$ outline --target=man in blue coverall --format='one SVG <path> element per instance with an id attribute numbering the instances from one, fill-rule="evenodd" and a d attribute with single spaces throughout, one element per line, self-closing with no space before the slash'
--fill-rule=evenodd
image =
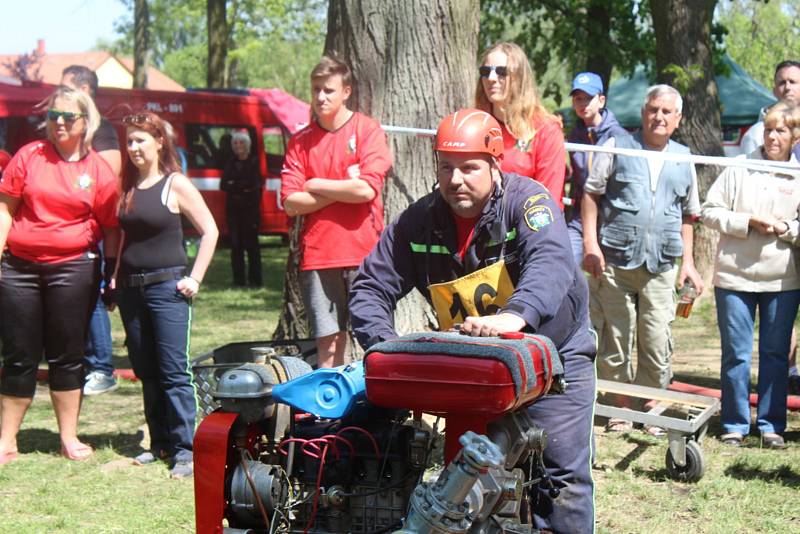
<path id="1" fill-rule="evenodd" d="M 499 163 L 504 151 L 500 126 L 490 114 L 469 108 L 446 117 L 439 126 L 436 140 L 438 189 L 413 204 L 388 226 L 370 255 L 365 259 L 352 286 L 350 308 L 355 336 L 363 347 L 397 337 L 392 319 L 397 300 L 416 287 L 434 307 L 442 331 L 459 325 L 462 333 L 475 336 L 492 336 L 511 331 L 533 332 L 552 338 L 564 363 L 567 383 L 566 394 L 550 394 L 527 409 L 535 422 L 549 433 L 544 462 L 561 495 L 553 499 L 540 489 L 534 511 L 535 527 L 556 532 L 583 533 L 594 529 L 593 488 L 590 466 L 593 405 L 595 397 L 594 340 L 589 331 L 587 283 L 575 264 L 563 215 L 545 188 L 527 177 L 501 173 Z"/>

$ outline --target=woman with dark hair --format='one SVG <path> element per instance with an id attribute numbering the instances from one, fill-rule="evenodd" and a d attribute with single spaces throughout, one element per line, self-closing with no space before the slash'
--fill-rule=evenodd
<path id="1" fill-rule="evenodd" d="M 558 117 L 548 112 L 542 104 L 535 84 L 534 75 L 525 52 L 515 43 L 501 42 L 490 47 L 482 56 L 479 69 L 479 77 L 475 92 L 475 107 L 492 114 L 501 124 L 504 142 L 504 155 L 501 165 L 503 172 L 519 174 L 535 179 L 547 188 L 555 202 L 563 210 L 563 198 L 566 164 L 566 155 L 561 122 Z"/>
<path id="2" fill-rule="evenodd" d="M 757 308 L 759 320 L 758 353 L 758 400 L 756 424 L 764 447 L 780 449 L 785 447 L 783 435 L 786 426 L 788 359 L 791 332 L 800 302 L 800 271 L 797 264 L 798 224 L 796 219 L 800 196 L 800 166 L 786 172 L 727 167 L 709 189 L 702 211 L 703 223 L 720 233 L 713 279 L 722 352 L 721 361 L 721 442 L 731 446 L 740 446 L 750 431 L 751 415 L 749 400 L 755 317 Z M 748 155 L 750 159 L 798 163 L 791 150 L 800 139 L 800 108 L 782 100 L 768 109 L 764 118 L 763 145 Z"/>
<path id="3" fill-rule="evenodd" d="M 123 175 L 119 220 L 123 232 L 115 282 L 121 316 L 126 333 L 129 356 L 135 373 L 142 383 L 145 416 L 150 435 L 150 449 L 134 458 L 136 464 L 145 464 L 168 458 L 172 460 L 171 477 L 176 478 L 191 476 L 193 472 L 192 444 L 194 435 L 196 408 L 195 392 L 188 359 L 189 333 L 191 321 L 191 300 L 197 293 L 213 254 L 218 234 L 213 218 L 200 194 L 188 178 L 181 173 L 174 146 L 164 122 L 154 113 L 145 112 L 124 117 L 129 162 Z M 186 216 L 201 237 L 197 257 L 188 276 L 181 221 L 182 214 Z"/>
<path id="4" fill-rule="evenodd" d="M 261 203 L 263 180 L 257 155 L 251 149 L 251 139 L 247 131 L 235 131 L 231 137 L 231 146 L 233 154 L 225 166 L 219 188 L 226 192 L 226 219 L 231 249 L 231 262 L 234 286 L 245 286 L 247 282 L 253 287 L 260 287 L 262 283 L 262 275 L 260 249 L 258 239 L 260 225 Z M 247 280 L 245 278 L 245 252 L 248 260 Z"/>
<path id="5" fill-rule="evenodd" d="M 96 244 L 102 239 L 109 258 L 115 256 L 119 239 L 116 212 L 119 192 L 117 178 L 107 162 L 91 149 L 91 141 L 101 119 L 90 96 L 61 86 L 45 101 L 47 140 L 31 142 L 20 149 L 5 169 L 0 187 L 0 250 L 7 248 L 3 255 L 0 282 L 0 311 L 3 317 L 2 331 L 4 362 L 1 379 L 0 465 L 18 458 L 17 434 L 36 390 L 36 372 L 43 353 L 48 363 L 50 393 L 59 429 L 62 455 L 71 460 L 86 460 L 93 452 L 92 448 L 78 439 L 77 430 L 84 376 L 83 357 L 88 322 L 97 298 L 101 267 Z"/>

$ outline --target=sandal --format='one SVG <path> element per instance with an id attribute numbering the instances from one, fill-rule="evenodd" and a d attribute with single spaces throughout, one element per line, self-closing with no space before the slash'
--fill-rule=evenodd
<path id="1" fill-rule="evenodd" d="M 740 433 L 736 432 L 730 432 L 720 436 L 720 441 L 725 445 L 733 447 L 739 447 L 743 445 L 744 436 Z"/>
<path id="2" fill-rule="evenodd" d="M 61 455 L 65 458 L 72 461 L 84 461 L 91 457 L 94 452 L 92 447 L 79 441 L 76 441 L 69 445 L 62 445 L 61 451 Z"/>
<path id="3" fill-rule="evenodd" d="M 0 454 L 0 466 L 11 462 L 18 458 L 18 451 L 11 451 Z"/>
<path id="4" fill-rule="evenodd" d="M 606 428 L 606 432 L 613 433 L 619 433 L 631 431 L 633 428 L 633 423 L 629 421 L 622 419 L 614 418 L 610 418 L 607 423 Z"/>
<path id="5" fill-rule="evenodd" d="M 659 438 L 664 437 L 668 434 L 665 429 L 661 427 L 652 425 L 648 425 L 644 427 L 644 432 L 651 436 Z"/>
<path id="6" fill-rule="evenodd" d="M 763 433 L 761 437 L 762 439 L 762 445 L 764 448 L 781 450 L 779 449 L 785 449 L 787 446 L 782 436 L 778 434 L 772 433 Z"/>

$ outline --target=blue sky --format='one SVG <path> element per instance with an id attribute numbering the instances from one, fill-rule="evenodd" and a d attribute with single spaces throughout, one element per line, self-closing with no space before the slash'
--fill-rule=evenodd
<path id="1" fill-rule="evenodd" d="M 0 34 L 0 54 L 17 54 L 29 52 L 36 48 L 38 39 L 45 39 L 46 52 L 55 53 L 80 52 L 89 51 L 99 38 L 111 39 L 114 35 L 113 22 L 125 13 L 126 9 L 119 0 L 4 0 L 4 4 L 11 4 L 3 8 L 2 27 Z"/>

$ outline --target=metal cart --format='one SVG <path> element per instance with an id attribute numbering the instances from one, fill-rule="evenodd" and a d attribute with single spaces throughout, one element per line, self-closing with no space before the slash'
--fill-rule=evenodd
<path id="1" fill-rule="evenodd" d="M 666 454 L 666 470 L 672 478 L 684 482 L 695 482 L 701 479 L 705 471 L 705 460 L 699 443 L 705 436 L 709 419 L 719 411 L 720 403 L 716 398 L 604 380 L 597 380 L 597 393 L 606 393 L 638 400 L 654 401 L 651 408 L 645 411 L 603 404 L 599 399 L 597 403 L 595 413 L 600 416 L 620 419 L 663 428 L 667 431 L 668 447 Z"/>

